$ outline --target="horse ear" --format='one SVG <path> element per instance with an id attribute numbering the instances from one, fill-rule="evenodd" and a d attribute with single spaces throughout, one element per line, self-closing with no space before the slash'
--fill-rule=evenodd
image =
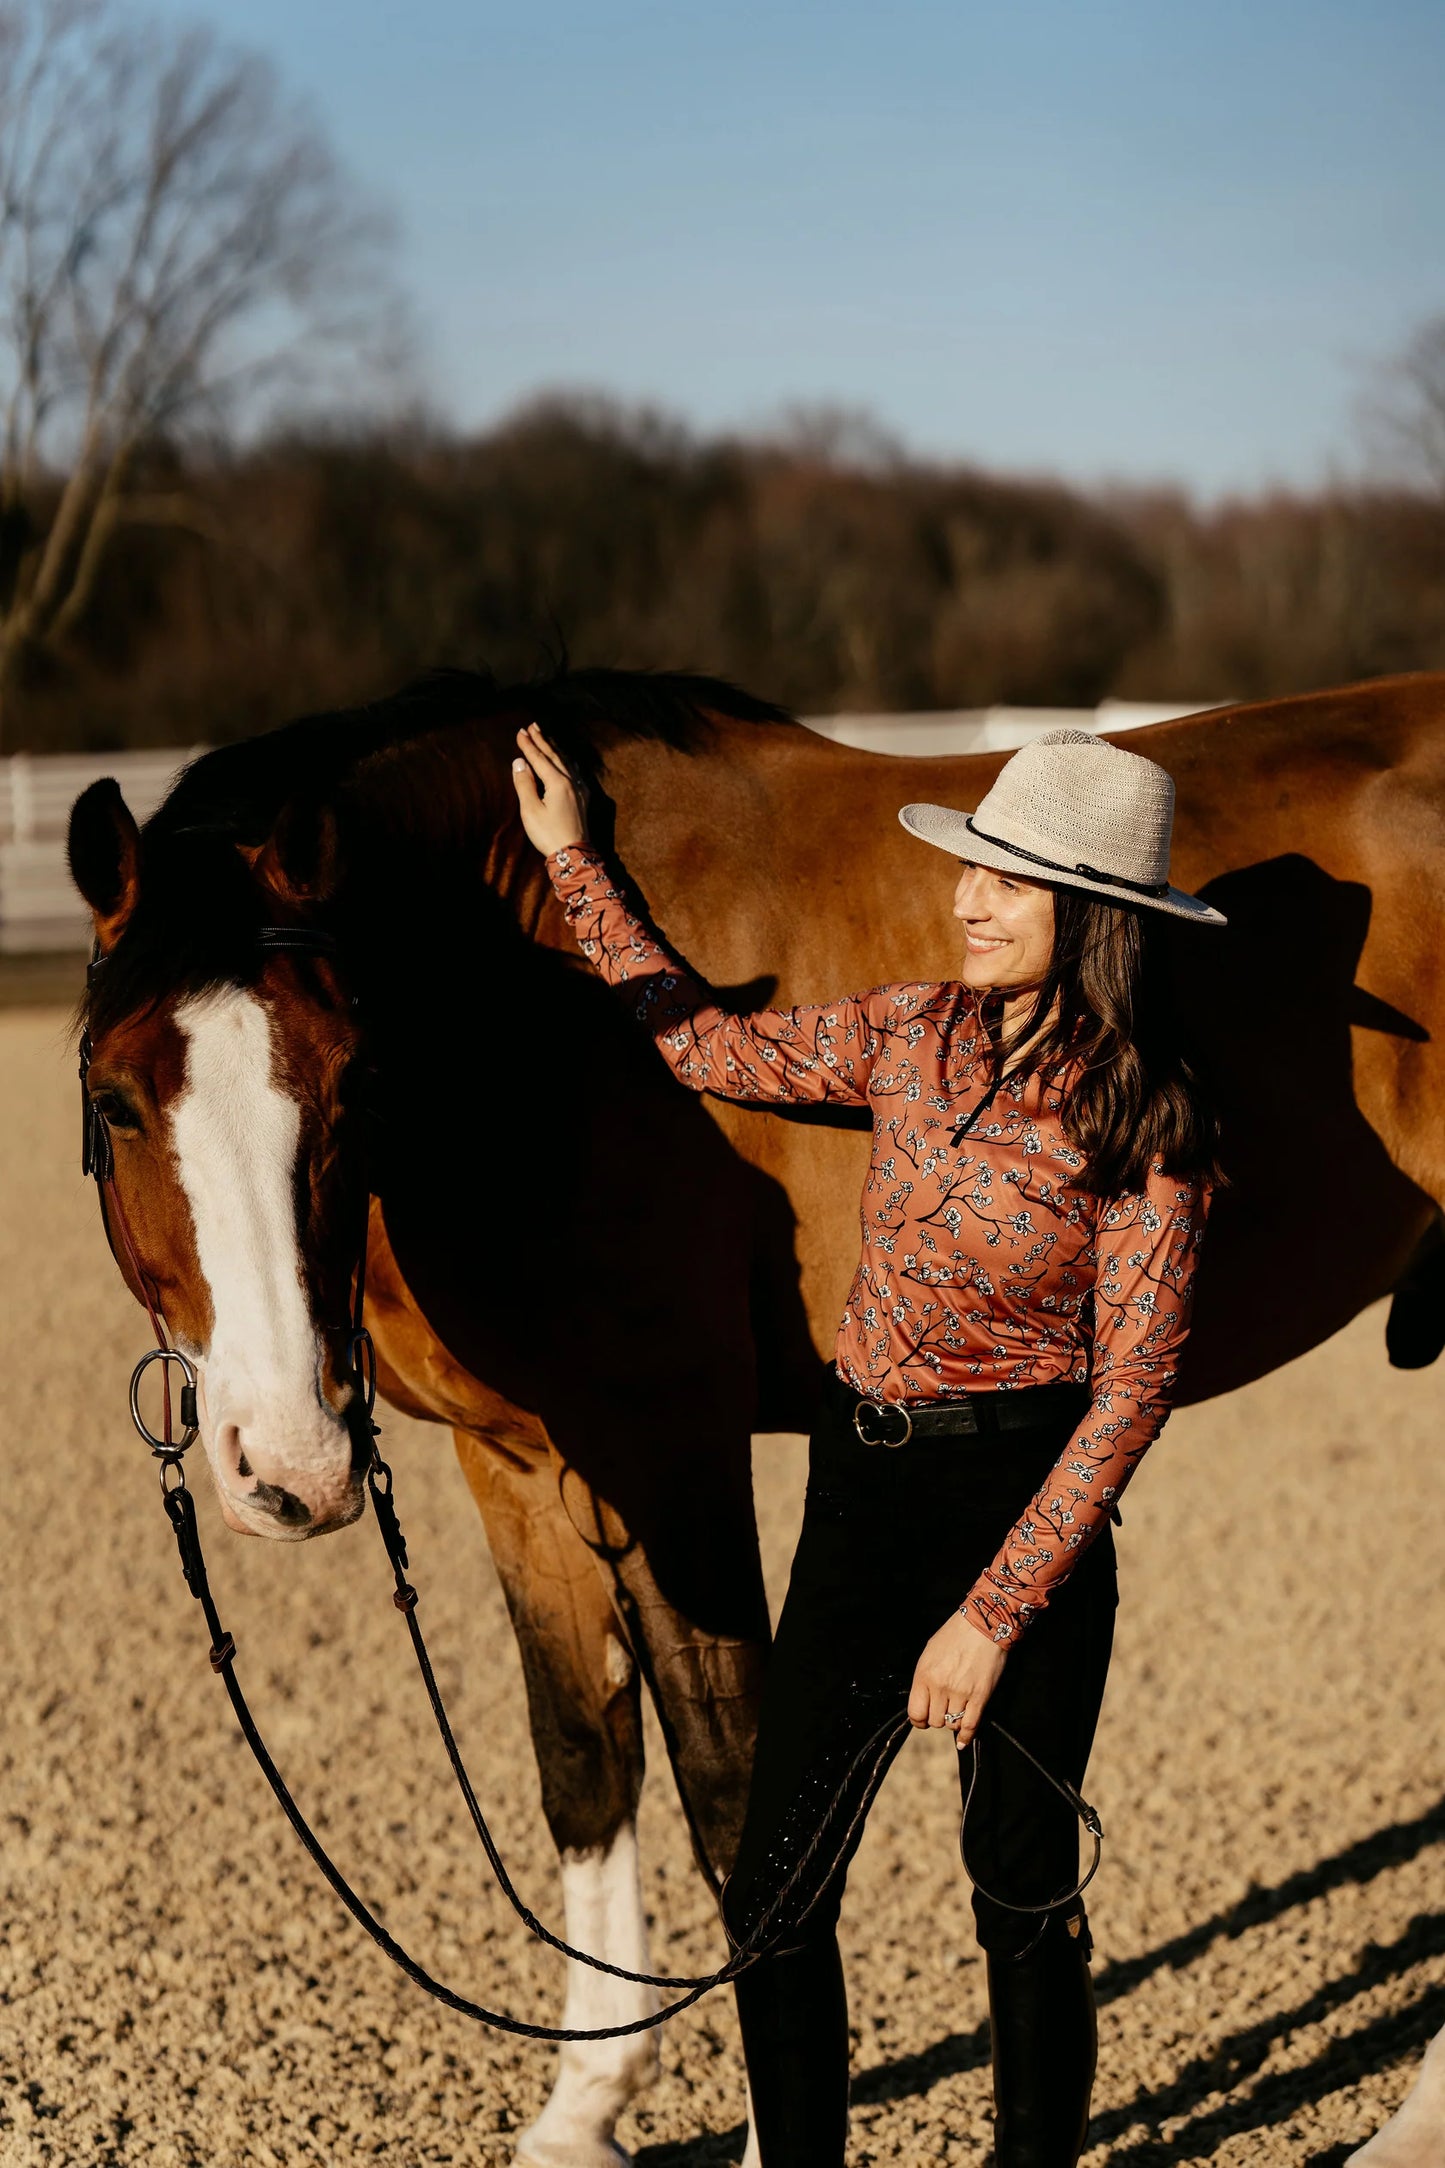
<path id="1" fill-rule="evenodd" d="M 256 851 L 245 851 L 259 880 L 282 901 L 291 905 L 325 902 L 335 893 L 340 873 L 340 854 L 336 820 L 330 807 L 301 799 L 285 806 L 268 840 Z"/>
<path id="2" fill-rule="evenodd" d="M 90 785 L 75 802 L 71 812 L 68 834 L 68 860 L 73 881 L 93 912 L 95 935 L 103 951 L 109 951 L 119 939 L 134 910 L 139 891 L 140 833 L 115 779 L 103 778 Z"/>

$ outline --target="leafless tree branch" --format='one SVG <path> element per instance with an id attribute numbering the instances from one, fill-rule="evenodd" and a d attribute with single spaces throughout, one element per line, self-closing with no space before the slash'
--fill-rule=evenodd
<path id="1" fill-rule="evenodd" d="M 23 645 L 59 642 L 79 620 L 134 481 L 137 451 L 149 440 L 233 421 L 266 394 L 300 399 L 328 367 L 376 361 L 383 349 L 370 327 L 395 320 L 384 300 L 386 225 L 355 198 L 317 126 L 284 96 L 265 61 L 224 48 L 207 30 L 165 28 L 128 15 L 124 0 L 0 0 L 0 511 L 32 500 L 44 474 L 64 475 L 53 513 L 19 567 L 0 626 L 0 686 Z"/>
<path id="2" fill-rule="evenodd" d="M 1424 322 L 1385 370 L 1367 409 L 1367 419 L 1371 437 L 1385 467 L 1414 486 L 1445 493 L 1445 313 Z"/>

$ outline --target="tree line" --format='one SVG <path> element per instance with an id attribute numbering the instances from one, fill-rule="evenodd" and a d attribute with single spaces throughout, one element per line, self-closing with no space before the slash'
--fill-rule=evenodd
<path id="1" fill-rule="evenodd" d="M 844 430 L 801 429 L 773 442 L 699 436 L 661 418 L 592 401 L 543 402 L 471 437 L 423 427 L 279 437 L 243 453 L 202 453 L 151 441 L 130 455 L 135 494 L 167 509 L 114 532 L 61 641 L 37 642 L 16 659 L 5 704 L 8 750 L 221 742 L 303 711 L 363 700 L 435 665 L 483 666 L 522 679 L 564 650 L 577 663 L 710 670 L 807 713 L 980 707 L 994 702 L 1082 707 L 1109 695 L 1196 702 L 1257 697 L 1399 670 L 1445 666 L 1445 498 L 1405 487 L 1344 487 L 1201 506 L 1174 491 L 1099 494 L 907 459 Z M 0 594 L 27 532 L 46 531 L 66 487 L 63 478 L 38 485 L 0 534 Z"/>
<path id="2" fill-rule="evenodd" d="M 116 0 L 0 0 L 0 750 L 219 742 L 304 710 L 358 701 L 439 664 L 482 665 L 521 679 L 564 650 L 577 662 L 717 672 L 805 712 L 1095 703 L 1107 694 L 1196 702 L 1256 696 L 1445 662 L 1445 316 L 1426 321 L 1379 385 L 1383 482 L 1200 507 L 1178 491 L 1092 492 L 908 457 L 866 420 L 817 412 L 764 439 L 700 435 L 663 415 L 586 398 L 540 400 L 480 434 L 395 418 L 411 376 L 386 224 L 263 58 Z M 274 427 L 279 411 L 326 413 L 327 425 Z"/>

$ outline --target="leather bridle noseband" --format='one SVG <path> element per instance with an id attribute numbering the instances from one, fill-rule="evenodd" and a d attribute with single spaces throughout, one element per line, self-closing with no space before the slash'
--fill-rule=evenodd
<path id="1" fill-rule="evenodd" d="M 392 1602 L 404 1618 L 449 1764 L 490 1868 L 509 1904 L 530 1933 L 567 1959 L 629 1984 L 681 1991 L 665 2008 L 629 2022 L 590 2028 L 545 2027 L 484 2006 L 432 1977 L 392 1936 L 342 1875 L 305 1819 L 265 1745 L 235 1673 L 236 1642 L 220 1621 L 202 1550 L 194 1500 L 182 1462 L 199 1434 L 196 1370 L 190 1358 L 171 1343 L 156 1296 L 141 1261 L 115 1179 L 114 1148 L 108 1125 L 87 1091 L 92 1048 L 88 1029 L 82 1031 L 79 1051 L 83 1114 L 82 1173 L 96 1181 L 103 1223 L 114 1250 L 117 1233 L 157 1341 L 135 1364 L 128 1391 L 133 1426 L 159 1463 L 164 1510 L 176 1539 L 183 1576 L 210 1632 L 209 1664 L 222 1678 L 242 1734 L 298 1839 L 338 1898 L 381 1950 L 412 1980 L 444 2005 L 502 2032 L 550 2042 L 586 2042 L 630 2036 L 653 2029 L 744 1972 L 801 1929 L 848 1855 L 901 1740 L 912 1727 L 906 1711 L 892 1716 L 865 1741 L 841 1778 L 809 1841 L 753 1926 L 720 1969 L 704 1976 L 652 1975 L 611 1963 L 566 1942 L 539 1921 L 515 1888 L 475 1794 L 444 1705 L 417 1617 L 418 1593 L 407 1577 L 408 1551 L 393 1499 L 393 1476 L 376 1443 L 377 1362 L 364 1314 L 370 1192 L 367 1188 L 348 1325 L 346 1362 L 358 1417 L 371 1433 L 366 1483 L 395 1582 Z M 1093 1839 L 1093 1861 L 1077 1885 L 1043 1905 L 1017 1906 L 995 1898 L 1006 1909 L 1044 1917 L 1074 1902 L 1099 1869 L 1102 1831 L 1098 1815 L 1070 1784 L 1047 1771 L 1021 1742 L 989 1716 L 982 1723 L 1015 1748 L 1074 1809 Z M 260 926 L 256 942 L 263 952 L 337 956 L 338 943 L 319 927 Z M 162 1432 L 151 1432 L 140 1408 L 140 1388 L 148 1366 L 159 1361 L 162 1372 Z M 170 1370 L 180 1370 L 180 1438 L 174 1438 Z M 841 1817 L 842 1830 L 821 1872 L 816 1873 L 826 1837 Z M 87 975 L 91 986 L 106 963 L 97 943 Z M 814 1891 L 796 1913 L 789 1902 L 810 1881 Z M 980 1741 L 975 1733 L 970 1801 L 978 1776 Z"/>

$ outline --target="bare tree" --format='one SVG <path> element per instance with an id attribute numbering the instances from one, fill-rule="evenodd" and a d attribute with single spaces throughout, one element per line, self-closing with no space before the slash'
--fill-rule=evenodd
<path id="1" fill-rule="evenodd" d="M 1423 323 L 1392 362 L 1385 367 L 1366 414 L 1370 432 L 1387 468 L 1415 487 L 1425 486 L 1445 493 L 1445 317 L 1443 313 Z"/>
<path id="2" fill-rule="evenodd" d="M 206 30 L 161 27 L 127 14 L 123 0 L 0 0 L 0 695 L 26 648 L 61 646 L 84 611 L 111 536 L 126 519 L 204 525 L 204 516 L 181 496 L 143 493 L 138 456 L 148 442 L 249 411 L 267 394 L 296 396 L 320 365 L 342 384 L 349 365 L 380 354 L 370 327 L 396 321 L 385 299 L 383 223 L 359 205 L 317 127 L 283 96 L 266 62 L 222 47 Z"/>

